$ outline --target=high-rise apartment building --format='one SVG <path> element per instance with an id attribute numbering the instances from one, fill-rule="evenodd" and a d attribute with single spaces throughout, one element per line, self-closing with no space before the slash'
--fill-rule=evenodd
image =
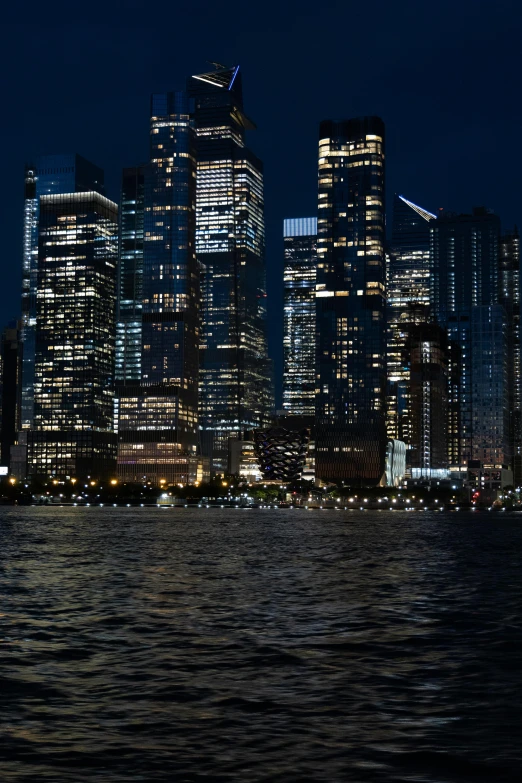
<path id="1" fill-rule="evenodd" d="M 458 384 L 452 386 L 450 397 L 450 408 L 458 407 L 458 437 L 454 431 L 454 423 L 450 427 L 450 467 L 455 474 L 466 475 L 468 463 L 481 448 L 475 442 L 477 430 L 477 410 L 485 410 L 488 397 L 484 397 L 484 403 L 480 402 L 480 391 L 476 377 L 477 365 L 473 363 L 474 330 L 480 327 L 480 342 L 499 345 L 497 321 L 490 323 L 491 337 L 486 339 L 486 328 L 484 319 L 493 316 L 492 306 L 499 302 L 499 277 L 500 221 L 498 216 L 482 207 L 473 209 L 472 214 L 457 215 L 442 212 L 430 223 L 432 276 L 434 310 L 439 324 L 447 328 L 449 341 L 458 347 L 460 370 Z M 491 375 L 496 360 L 485 352 L 481 352 L 483 362 L 489 361 L 489 370 L 484 366 L 481 371 L 481 377 L 488 371 Z M 501 442 L 498 447 L 504 458 L 510 459 Z M 474 308 L 486 308 L 475 315 Z M 481 433 L 479 441 L 484 442 L 485 436 Z M 481 380 L 480 389 L 486 390 Z"/>
<path id="2" fill-rule="evenodd" d="M 407 380 L 409 431 L 409 451 L 407 459 L 410 467 L 412 478 L 428 480 L 435 478 L 445 478 L 448 465 L 448 431 L 449 413 L 448 406 L 450 359 L 446 330 L 434 323 L 428 323 L 422 316 L 417 322 L 411 321 L 408 326 L 405 350 L 407 357 L 408 376 Z"/>
<path id="3" fill-rule="evenodd" d="M 479 306 L 472 308 L 470 325 L 471 347 L 471 407 L 470 460 L 498 469 L 510 463 L 509 426 L 510 419 L 509 414 L 507 335 L 506 312 L 500 304 L 491 306 Z"/>
<path id="4" fill-rule="evenodd" d="M 379 117 L 363 117 L 345 121 L 324 121 L 320 125 L 316 304 L 317 328 L 316 361 L 316 474 L 320 479 L 365 484 L 378 484 L 384 474 L 386 445 L 385 414 L 386 360 L 384 226 L 384 123 Z"/>
<path id="5" fill-rule="evenodd" d="M 34 416 L 28 439 L 28 475 L 88 478 L 106 478 L 115 472 L 116 442 L 113 430 L 115 314 L 115 297 L 117 254 L 117 205 L 95 191 L 40 195 L 39 201 L 36 300 L 36 330 Z"/>
<path id="6" fill-rule="evenodd" d="M 500 253 L 499 286 L 499 303 L 503 306 L 506 313 L 507 335 L 507 369 L 509 424 L 510 453 L 512 457 L 514 483 L 516 487 L 522 486 L 522 378 L 521 355 L 521 308 L 520 285 L 520 236 L 518 230 L 505 233 L 501 238 Z"/>
<path id="7" fill-rule="evenodd" d="M 315 339 L 316 309 L 315 296 L 317 253 L 317 217 L 286 219 L 284 223 L 284 330 L 283 337 L 284 359 L 283 382 L 283 409 L 286 415 L 308 416 L 313 417 L 315 413 Z"/>
<path id="8" fill-rule="evenodd" d="M 198 418 L 199 318 L 199 270 L 195 252 L 196 169 L 194 128 L 189 97 L 184 91 L 153 95 L 151 107 L 151 159 L 143 174 L 143 257 L 140 271 L 139 218 L 128 216 L 128 225 L 133 226 L 135 245 L 130 242 L 129 287 L 133 328 L 141 329 L 141 349 L 139 379 L 135 368 L 123 375 L 123 383 L 118 385 L 118 476 L 127 481 L 150 480 L 156 483 L 186 483 L 197 477 Z M 130 201 L 135 200 L 138 211 L 140 200 L 140 174 L 137 170 L 125 187 Z M 120 301 L 126 300 L 125 277 L 120 277 Z M 142 306 L 140 319 L 139 306 L 140 295 Z"/>
<path id="9" fill-rule="evenodd" d="M 143 270 L 144 214 L 145 166 L 124 168 L 122 176 L 119 233 L 119 260 L 118 271 L 116 333 L 116 357 L 115 376 L 117 384 L 124 382 L 140 383 L 141 377 Z"/>
<path id="10" fill-rule="evenodd" d="M 395 194 L 393 205 L 392 237 L 387 255 L 387 370 L 389 389 L 387 405 L 390 418 L 394 424 L 389 436 L 403 441 L 410 447 L 418 448 L 418 444 L 413 444 L 411 426 L 410 370 L 406 347 L 410 325 L 419 319 L 419 307 L 424 307 L 426 321 L 431 320 L 430 310 L 431 300 L 430 271 L 430 235 L 429 226 L 436 216 L 402 196 Z"/>
<path id="11" fill-rule="evenodd" d="M 202 325 L 203 329 L 200 369 L 200 426 L 203 453 L 211 459 L 211 471 L 223 474 L 229 467 L 229 440 L 242 437 L 243 432 L 267 425 L 273 406 L 272 366 L 267 353 L 266 317 L 264 200 L 262 163 L 245 144 L 245 130 L 256 127 L 244 114 L 240 67 L 227 68 L 216 64 L 216 70 L 189 78 L 187 88 L 194 101 L 197 163 L 196 234 L 196 254 L 201 265 Z"/>
<path id="12" fill-rule="evenodd" d="M 434 307 L 437 320 L 442 324 L 446 322 L 449 314 L 468 312 L 473 306 L 494 304 L 497 300 L 499 275 L 498 266 L 500 239 L 500 217 L 483 207 L 476 207 L 471 214 L 454 214 L 441 211 L 436 220 L 430 223 L 432 264 L 432 279 Z"/>
<path id="13" fill-rule="evenodd" d="M 38 246 L 40 197 L 44 195 L 53 195 L 85 191 L 104 193 L 104 175 L 102 170 L 78 154 L 42 155 L 25 168 L 25 183 L 22 278 L 22 331 L 23 355 L 21 396 L 20 429 L 30 429 L 33 423 L 34 405 L 36 305 L 38 265 Z"/>

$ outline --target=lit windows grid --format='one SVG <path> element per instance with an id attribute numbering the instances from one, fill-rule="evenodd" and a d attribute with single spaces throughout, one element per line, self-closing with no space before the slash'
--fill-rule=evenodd
<path id="1" fill-rule="evenodd" d="M 284 333 L 283 338 L 284 360 L 283 389 L 283 409 L 290 414 L 313 416 L 315 411 L 315 290 L 317 255 L 317 234 L 292 236 L 288 234 L 290 221 L 285 221 L 284 307 Z M 296 226 L 312 224 L 316 230 L 316 221 L 312 219 L 296 219 Z"/>
<path id="2" fill-rule="evenodd" d="M 316 387 L 317 475 L 324 478 L 350 480 L 364 477 L 370 481 L 379 481 L 384 469 L 385 437 L 384 422 L 385 366 L 384 272 L 383 147 L 384 127 L 376 117 L 344 122 L 324 122 L 319 147 L 318 176 L 318 217 L 316 305 L 317 319 L 317 380 Z M 361 440 L 367 444 L 363 454 L 358 452 L 356 444 Z M 380 132 L 371 132 L 372 125 Z"/>

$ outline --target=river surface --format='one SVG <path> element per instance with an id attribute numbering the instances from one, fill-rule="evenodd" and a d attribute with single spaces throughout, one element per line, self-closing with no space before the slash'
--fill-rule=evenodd
<path id="1" fill-rule="evenodd" d="M 215 509 L 4 508 L 0 508 L 0 781 L 28 782 L 219 781 L 261 782 L 362 781 L 490 782 L 522 781 L 522 515 Z"/>

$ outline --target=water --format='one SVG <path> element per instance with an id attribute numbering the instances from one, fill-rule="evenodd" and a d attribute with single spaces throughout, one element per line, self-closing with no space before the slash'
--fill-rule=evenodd
<path id="1" fill-rule="evenodd" d="M 0 508 L 0 781 L 28 782 L 213 781 L 387 781 L 520 781 L 522 777 L 521 708 L 522 686 L 522 515 L 253 510 L 57 508 Z"/>

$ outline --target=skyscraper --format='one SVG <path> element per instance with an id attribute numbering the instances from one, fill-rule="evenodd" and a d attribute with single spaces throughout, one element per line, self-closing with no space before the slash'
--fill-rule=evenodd
<path id="1" fill-rule="evenodd" d="M 510 453 L 512 457 L 513 475 L 515 486 L 522 486 L 522 387 L 521 346 L 521 307 L 520 284 L 520 237 L 517 227 L 512 231 L 506 233 L 501 237 L 500 254 L 499 287 L 499 303 L 503 306 L 506 313 L 508 407 L 510 419 L 509 427 Z"/>
<path id="2" fill-rule="evenodd" d="M 139 381 L 135 369 L 125 375 L 123 384 L 119 384 L 118 439 L 118 476 L 127 481 L 150 480 L 156 483 L 185 483 L 197 478 L 198 420 L 199 302 L 199 271 L 195 253 L 195 220 L 196 170 L 193 123 L 189 98 L 184 91 L 153 95 L 151 106 L 151 143 L 150 164 L 145 168 L 143 201 L 144 207 L 142 279 L 139 283 L 140 247 L 130 244 L 129 286 L 133 322 L 140 328 L 139 301 L 141 286 L 141 349 Z M 127 191 L 139 208 L 140 175 L 137 171 Z M 120 277 L 120 298 L 126 300 L 122 287 L 125 278 Z M 136 221 L 134 239 L 138 239 L 139 227 Z"/>
<path id="3" fill-rule="evenodd" d="M 413 479 L 445 478 L 448 465 L 448 427 L 449 417 L 448 404 L 450 360 L 446 330 L 434 323 L 426 322 L 421 310 L 421 316 L 417 323 L 412 317 L 407 328 L 407 335 L 405 348 L 408 377 L 405 384 L 408 398 L 408 418 L 409 446 L 408 461 Z"/>
<path id="4" fill-rule="evenodd" d="M 229 438 L 242 438 L 242 432 L 266 425 L 273 407 L 272 369 L 267 351 L 266 318 L 264 202 L 262 164 L 245 144 L 245 131 L 255 127 L 243 111 L 242 87 L 239 66 L 229 68 L 216 64 L 216 70 L 189 78 L 187 88 L 195 103 L 197 181 L 196 254 L 201 265 L 202 321 L 203 328 L 200 369 L 200 423 L 203 452 L 211 459 L 213 473 L 223 473 L 228 470 Z"/>
<path id="5" fill-rule="evenodd" d="M 400 439 L 412 447 L 410 384 L 410 371 L 406 348 L 410 324 L 419 320 L 419 306 L 424 307 L 426 320 L 431 320 L 430 308 L 431 302 L 430 269 L 430 237 L 429 226 L 436 216 L 402 196 L 394 194 L 392 236 L 387 261 L 387 374 L 392 393 L 388 395 L 388 411 L 393 410 L 394 432 L 388 433 L 391 437 Z"/>
<path id="6" fill-rule="evenodd" d="M 470 335 L 471 339 L 471 406 L 470 460 L 494 468 L 500 468 L 510 463 L 508 392 L 507 320 L 504 308 L 500 304 L 491 306 L 476 306 L 471 309 Z"/>
<path id="7" fill-rule="evenodd" d="M 39 196 L 39 238 L 37 267 L 35 393 L 34 417 L 28 443 L 28 475 L 107 478 L 115 469 L 116 443 L 113 426 L 115 313 L 115 295 L 117 252 L 117 205 L 95 191 Z"/>
<path id="8" fill-rule="evenodd" d="M 116 383 L 127 382 L 139 383 L 141 379 L 142 322 L 143 276 L 144 210 L 144 196 L 145 166 L 124 169 L 122 177 L 119 234 L 119 250 L 117 312 L 116 323 L 116 362 L 115 373 Z"/>
<path id="9" fill-rule="evenodd" d="M 4 467 L 10 465 L 11 458 L 10 451 L 16 440 L 19 423 L 20 407 L 19 403 L 21 368 L 21 357 L 20 324 L 15 321 L 7 326 L 1 335 L 0 354 L 1 382 L 0 463 Z"/>
<path id="10" fill-rule="evenodd" d="M 379 117 L 363 117 L 345 121 L 325 121 L 321 123 L 319 144 L 318 255 L 316 292 L 317 316 L 316 375 L 316 472 L 320 479 L 358 483 L 377 484 L 383 476 L 386 450 L 385 414 L 386 357 L 384 230 L 384 124 Z"/>
<path id="11" fill-rule="evenodd" d="M 104 194 L 104 175 L 102 170 L 78 154 L 42 155 L 25 168 L 25 185 L 22 284 L 22 333 L 23 352 L 20 427 L 23 431 L 32 427 L 34 408 L 35 335 L 36 321 L 36 302 L 40 197 L 44 195 L 94 191 Z"/>
<path id="12" fill-rule="evenodd" d="M 317 254 L 317 217 L 307 218 L 285 219 L 284 224 L 284 333 L 283 337 L 284 357 L 283 386 L 283 408 L 286 414 L 313 417 L 315 412 L 315 333 L 316 311 L 315 295 Z"/>
<path id="13" fill-rule="evenodd" d="M 498 302 L 500 223 L 499 217 L 484 208 L 473 208 L 473 213 L 457 215 L 441 212 L 435 221 L 430 222 L 433 298 L 435 314 L 440 325 L 447 328 L 449 340 L 457 344 L 460 361 L 460 377 L 450 396 L 450 406 L 458 405 L 458 451 L 455 447 L 454 425 L 450 426 L 451 468 L 454 473 L 465 477 L 469 461 L 478 458 L 473 456 L 479 447 L 474 441 L 477 431 L 476 409 L 484 410 L 487 403 L 487 396 L 480 402 L 476 375 L 477 367 L 472 360 L 474 341 L 473 330 L 480 327 L 480 337 L 475 338 L 483 345 L 489 340 L 491 351 L 494 345 L 502 351 L 502 341 L 498 339 L 497 314 L 490 308 Z M 488 338 L 484 319 L 495 314 L 495 321 L 490 324 L 491 334 Z M 490 353 L 489 370 L 491 374 L 495 361 Z M 482 361 L 487 362 L 488 353 L 481 350 Z M 474 315 L 473 310 L 478 307 L 487 308 Z M 499 451 L 507 458 L 503 445 L 499 444 Z M 480 380 L 480 387 L 484 392 L 487 388 Z M 486 371 L 485 366 L 481 371 L 481 378 Z M 485 441 L 482 433 L 480 440 Z"/>

